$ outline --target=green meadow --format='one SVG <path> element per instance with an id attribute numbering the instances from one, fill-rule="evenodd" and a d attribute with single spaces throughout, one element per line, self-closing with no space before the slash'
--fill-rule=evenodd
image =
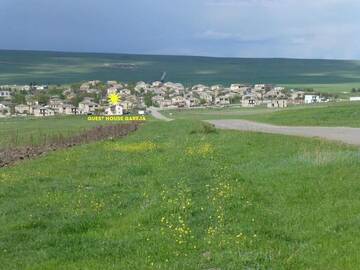
<path id="1" fill-rule="evenodd" d="M 273 124 L 277 125 L 300 126 L 332 126 L 355 127 L 360 127 L 360 102 L 341 102 L 339 103 L 333 103 L 314 105 L 294 106 L 284 109 L 268 109 L 264 107 L 252 108 L 243 108 L 239 107 L 229 108 L 215 108 L 205 109 L 183 110 L 166 110 L 161 112 L 167 117 L 175 119 L 193 119 L 204 120 L 227 119 L 241 119 Z"/>
<path id="2" fill-rule="evenodd" d="M 110 124 L 105 122 L 104 123 L 100 122 L 88 121 L 86 116 L 57 116 L 55 117 L 50 117 L 42 118 L 32 117 L 0 118 L 0 148 L 14 147 L 28 145 L 40 145 L 58 138 L 63 137 L 63 138 L 72 136 L 96 126 L 103 124 Z"/>
<path id="3" fill-rule="evenodd" d="M 216 130 L 197 120 L 177 120 L 170 122 L 148 121 L 136 132 L 125 138 L 79 146 L 51 153 L 38 159 L 25 161 L 13 167 L 0 169 L 0 260 L 2 269 L 187 269 L 356 269 L 360 263 L 358 230 L 360 205 L 359 196 L 360 153 L 358 148 L 314 139 L 255 133 Z"/>

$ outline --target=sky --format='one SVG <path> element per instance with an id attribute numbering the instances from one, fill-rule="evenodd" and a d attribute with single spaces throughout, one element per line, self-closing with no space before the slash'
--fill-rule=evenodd
<path id="1" fill-rule="evenodd" d="M 148 54 L 185 55 L 195 55 L 225 57 L 270 57 L 336 59 L 360 59 L 360 17 L 357 13 L 360 9 L 360 1 L 356 0 L 100 0 L 0 0 L 0 49 L 68 51 L 81 52 L 102 52 Z"/>

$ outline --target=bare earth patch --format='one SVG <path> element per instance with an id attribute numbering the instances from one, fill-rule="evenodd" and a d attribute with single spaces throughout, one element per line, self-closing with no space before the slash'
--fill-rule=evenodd
<path id="1" fill-rule="evenodd" d="M 107 139 L 112 139 L 122 137 L 128 135 L 128 134 L 137 130 L 140 123 L 134 121 L 134 123 L 106 126 L 99 126 L 82 133 L 78 135 L 67 138 L 60 139 L 53 141 L 53 142 L 38 146 L 27 146 L 19 148 L 12 148 L 0 150 L 0 167 L 6 167 L 15 163 L 22 160 L 34 158 L 56 150 L 72 147 L 78 145 L 84 144 Z"/>

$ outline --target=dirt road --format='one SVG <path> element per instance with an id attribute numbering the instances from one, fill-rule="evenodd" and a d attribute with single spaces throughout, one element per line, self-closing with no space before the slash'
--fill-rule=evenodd
<path id="1" fill-rule="evenodd" d="M 150 107 L 151 112 L 152 116 L 160 120 L 167 121 L 172 121 L 173 119 L 168 118 L 163 115 L 158 111 L 161 109 L 154 107 Z"/>
<path id="2" fill-rule="evenodd" d="M 343 142 L 349 144 L 356 145 L 360 146 L 360 128 L 336 127 L 300 127 L 278 126 L 266 124 L 259 123 L 243 120 L 210 120 L 206 122 L 214 124 L 218 128 L 223 129 L 227 129 L 247 131 L 251 131 L 276 134 L 292 135 L 296 136 L 313 137 L 317 137 L 326 139 L 330 140 Z"/>

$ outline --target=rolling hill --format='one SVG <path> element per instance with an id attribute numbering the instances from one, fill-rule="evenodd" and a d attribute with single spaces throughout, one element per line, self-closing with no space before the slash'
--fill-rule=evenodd
<path id="1" fill-rule="evenodd" d="M 35 51 L 16 51 L 0 50 L 0 84 L 24 84 L 34 81 L 39 83 L 60 84 L 96 79 L 103 80 L 117 80 L 131 82 L 143 80 L 148 82 L 160 79 L 162 72 L 166 71 L 168 75 L 167 79 L 171 81 L 180 82 L 188 85 L 200 83 L 209 84 L 229 84 L 234 82 L 253 83 L 273 83 L 285 85 L 294 85 L 309 86 L 329 89 L 334 92 L 338 90 L 350 91 L 352 87 L 360 87 L 360 61 L 330 60 L 270 59 L 222 58 L 181 56 L 162 56 L 140 55 L 112 54 L 86 53 L 47 52 Z"/>

